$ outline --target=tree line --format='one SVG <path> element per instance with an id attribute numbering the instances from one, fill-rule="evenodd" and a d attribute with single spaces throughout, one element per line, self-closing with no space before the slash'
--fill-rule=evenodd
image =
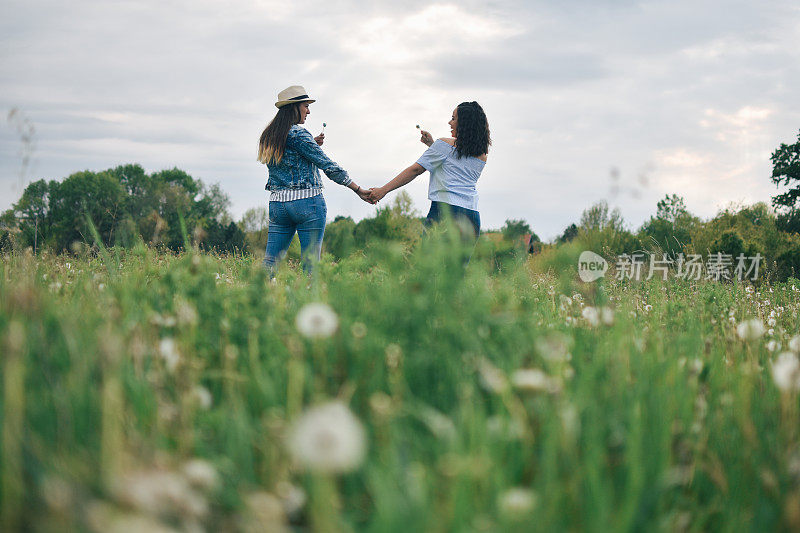
<path id="1" fill-rule="evenodd" d="M 217 184 L 208 185 L 177 168 L 146 174 L 140 165 L 130 164 L 99 172 L 82 171 L 71 175 L 61 182 L 41 180 L 29 184 L 18 201 L 0 217 L 0 249 L 49 249 L 55 252 L 68 252 L 74 243 L 93 243 L 88 221 L 94 225 L 104 245 L 129 247 L 138 242 L 180 251 L 188 241 L 203 248 L 224 252 L 263 253 L 268 231 L 268 209 L 264 206 L 248 210 L 237 224 L 229 214 L 230 200 Z M 773 261 L 777 275 L 783 278 L 800 274 L 800 133 L 795 144 L 782 144 L 772 153 L 772 183 L 789 189 L 773 197 L 771 206 L 763 202 L 747 206 L 730 206 L 708 220 L 703 220 L 688 211 L 683 198 L 676 194 L 667 195 L 656 204 L 656 213 L 637 229 L 629 229 L 620 212 L 601 200 L 585 210 L 577 223 L 570 224 L 552 243 L 543 243 L 525 220 L 508 220 L 500 230 L 483 232 L 492 254 L 498 258 L 531 253 L 577 240 L 584 247 L 610 257 L 642 250 L 674 257 L 682 253 L 713 253 L 761 255 Z M 413 244 L 423 235 L 423 220 L 406 192 L 401 191 L 390 204 L 378 207 L 375 216 L 358 221 L 339 215 L 327 225 L 323 251 L 337 260 L 374 245 L 391 241 Z M 295 242 L 289 251 L 290 257 L 299 255 L 299 245 Z"/>

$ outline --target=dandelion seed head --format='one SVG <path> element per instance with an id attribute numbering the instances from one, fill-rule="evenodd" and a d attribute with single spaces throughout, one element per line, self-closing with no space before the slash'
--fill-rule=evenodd
<path id="1" fill-rule="evenodd" d="M 542 358 L 549 361 L 558 362 L 569 361 L 571 358 L 570 350 L 573 343 L 573 339 L 567 335 L 557 332 L 551 332 L 545 336 L 537 337 L 534 342 L 534 346 L 536 350 Z"/>
<path id="2" fill-rule="evenodd" d="M 386 359 L 386 364 L 389 369 L 397 369 L 400 364 L 402 356 L 402 349 L 398 344 L 392 343 L 387 345 L 385 349 Z"/>
<path id="3" fill-rule="evenodd" d="M 338 328 L 338 316 L 328 304 L 317 302 L 307 304 L 301 308 L 296 317 L 295 323 L 298 330 L 301 334 L 309 338 L 324 338 L 332 336 Z"/>
<path id="4" fill-rule="evenodd" d="M 193 388 L 191 392 L 192 398 L 195 403 L 203 410 L 207 410 L 211 408 L 213 404 L 213 397 L 209 390 L 205 386 L 199 385 Z"/>
<path id="5" fill-rule="evenodd" d="M 273 494 L 263 491 L 259 491 L 248 494 L 244 497 L 245 509 L 244 532 L 251 533 L 266 531 L 278 533 L 289 533 L 289 529 L 286 515 L 284 510 L 284 506 L 280 499 Z"/>
<path id="6" fill-rule="evenodd" d="M 536 493 L 529 489 L 521 487 L 516 487 L 503 492 L 500 496 L 498 502 L 498 507 L 500 512 L 505 518 L 513 520 L 518 520 L 523 518 L 531 513 L 535 507 L 538 499 Z"/>
<path id="7" fill-rule="evenodd" d="M 176 369 L 181 360 L 181 356 L 179 352 L 176 344 L 173 338 L 168 337 L 161 340 L 159 344 L 158 351 L 159 355 L 163 358 L 167 369 L 172 372 Z"/>
<path id="8" fill-rule="evenodd" d="M 549 392 L 558 392 L 560 389 L 560 385 L 557 380 L 553 379 L 540 369 L 530 368 L 532 369 L 521 369 L 514 371 L 511 377 L 511 381 L 515 389 L 526 393 Z"/>
<path id="9" fill-rule="evenodd" d="M 768 351 L 770 352 L 774 352 L 779 349 L 781 348 L 781 347 L 780 343 L 773 339 L 773 340 L 768 341 L 765 346 Z"/>
<path id="10" fill-rule="evenodd" d="M 614 311 L 610 307 L 604 306 L 600 309 L 600 313 L 601 321 L 607 326 L 612 326 L 615 320 Z"/>
<path id="11" fill-rule="evenodd" d="M 193 459 L 183 464 L 182 471 L 185 478 L 193 487 L 206 491 L 213 491 L 217 486 L 219 482 L 219 477 L 215 468 L 210 462 L 200 459 Z"/>
<path id="12" fill-rule="evenodd" d="M 754 318 L 742 322 L 738 325 L 736 331 L 739 338 L 745 341 L 749 341 L 756 340 L 764 335 L 766 331 L 763 323 L 760 319 Z"/>
<path id="13" fill-rule="evenodd" d="M 591 327 L 597 327 L 600 323 L 600 315 L 595 307 L 587 306 L 582 309 L 581 315 Z"/>
<path id="14" fill-rule="evenodd" d="M 305 505 L 307 501 L 307 495 L 303 489 L 286 481 L 281 481 L 276 484 L 275 492 L 280 499 L 283 505 L 285 513 L 288 515 L 293 515 L 299 512 Z"/>
<path id="15" fill-rule="evenodd" d="M 797 355 L 791 352 L 782 352 L 775 360 L 772 364 L 771 373 L 776 386 L 782 391 L 787 392 L 800 390 L 800 362 Z"/>
<path id="16" fill-rule="evenodd" d="M 498 368 L 491 363 L 488 359 L 482 358 L 478 363 L 478 371 L 481 385 L 489 392 L 497 393 L 501 393 L 508 389 L 509 383 L 504 373 Z"/>
<path id="17" fill-rule="evenodd" d="M 356 469 L 363 461 L 366 449 L 366 438 L 362 424 L 342 402 L 334 401 L 308 409 L 295 423 L 290 430 L 288 439 L 289 451 L 300 465 L 314 471 L 329 473 L 347 472 Z"/>
<path id="18" fill-rule="evenodd" d="M 800 352 L 800 335 L 797 335 L 792 337 L 788 343 L 788 347 L 791 351 L 796 353 Z"/>
<path id="19" fill-rule="evenodd" d="M 360 339 L 366 337 L 368 331 L 366 325 L 361 322 L 356 322 L 351 325 L 351 333 L 354 338 Z"/>

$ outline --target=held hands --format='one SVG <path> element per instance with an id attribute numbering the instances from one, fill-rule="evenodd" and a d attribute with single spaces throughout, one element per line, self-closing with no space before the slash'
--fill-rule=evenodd
<path id="1" fill-rule="evenodd" d="M 386 194 L 382 187 L 374 188 L 369 189 L 368 193 L 369 201 L 374 204 L 381 200 Z"/>
<path id="2" fill-rule="evenodd" d="M 371 190 L 367 190 L 362 188 L 358 188 L 358 189 L 354 191 L 360 198 L 366 202 L 371 204 L 375 204 L 377 202 L 372 200 L 371 195 Z"/>
<path id="3" fill-rule="evenodd" d="M 324 133 L 320 133 L 318 136 L 314 137 L 314 139 L 319 146 L 323 146 L 322 145 L 324 141 L 325 135 Z"/>

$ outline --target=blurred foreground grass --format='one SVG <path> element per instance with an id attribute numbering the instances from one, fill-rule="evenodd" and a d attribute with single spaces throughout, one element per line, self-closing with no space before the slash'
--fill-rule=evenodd
<path id="1" fill-rule="evenodd" d="M 8 255 L 0 267 L 0 339 L 2 343 L 2 454 L 0 458 L 2 530 L 181 531 L 559 531 L 800 530 L 800 450 L 796 355 L 784 354 L 780 369 L 773 365 L 780 353 L 798 349 L 798 290 L 792 283 L 757 286 L 674 281 L 578 283 L 574 271 L 578 249 L 562 248 L 531 261 L 505 261 L 500 269 L 477 253 L 465 269 L 459 245 L 434 235 L 409 249 L 397 245 L 375 246 L 340 263 L 322 262 L 311 280 L 289 265 L 271 285 L 257 259 L 200 254 L 164 255 L 142 247 L 101 257 Z M 755 317 L 770 331 L 743 328 Z"/>

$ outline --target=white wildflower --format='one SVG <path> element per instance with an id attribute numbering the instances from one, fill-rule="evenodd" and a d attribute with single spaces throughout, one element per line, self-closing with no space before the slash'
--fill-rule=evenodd
<path id="1" fill-rule="evenodd" d="M 772 328 L 773 327 L 776 325 L 776 319 L 772 317 L 770 317 L 767 322 L 767 325 Z M 773 312 L 770 314 L 774 314 L 774 310 Z"/>
<path id="2" fill-rule="evenodd" d="M 765 346 L 767 350 L 771 352 L 775 352 L 776 350 L 780 349 L 781 346 L 775 339 L 768 341 Z"/>
<path id="3" fill-rule="evenodd" d="M 169 337 L 161 340 L 159 344 L 159 353 L 164 360 L 166 366 L 169 371 L 172 372 L 176 369 L 181 360 L 181 356 L 178 350 L 174 339 Z"/>
<path id="4" fill-rule="evenodd" d="M 176 316 L 178 324 L 186 326 L 195 326 L 198 322 L 198 315 L 194 306 L 186 300 L 180 299 L 176 303 Z"/>
<path id="5" fill-rule="evenodd" d="M 785 352 L 780 354 L 772 364 L 771 373 L 777 387 L 783 391 L 795 391 L 800 390 L 800 361 L 795 353 L 789 352 Z"/>
<path id="6" fill-rule="evenodd" d="M 652 309 L 652 305 L 648 304 L 646 304 L 643 309 L 644 309 L 645 312 L 650 312 Z"/>
<path id="7" fill-rule="evenodd" d="M 259 491 L 247 495 L 243 498 L 245 505 L 245 516 L 243 526 L 243 531 L 247 533 L 265 532 L 286 533 L 290 531 L 282 502 L 275 496 L 267 492 Z"/>
<path id="8" fill-rule="evenodd" d="M 737 327 L 737 334 L 740 339 L 747 341 L 756 340 L 765 334 L 765 328 L 762 321 L 755 318 L 741 322 Z"/>
<path id="9" fill-rule="evenodd" d="M 361 423 L 343 403 L 335 401 L 311 408 L 294 423 L 289 433 L 288 445 L 289 451 L 299 464 L 312 470 L 329 473 L 351 471 L 358 467 L 363 460 L 366 448 L 365 433 Z"/>
<path id="10" fill-rule="evenodd" d="M 568 361 L 571 359 L 570 349 L 573 342 L 572 338 L 561 333 L 553 332 L 548 335 L 536 338 L 534 342 L 534 346 L 540 356 L 546 360 L 555 362 Z"/>
<path id="11" fill-rule="evenodd" d="M 798 336 L 793 336 L 790 340 L 788 344 L 788 348 L 792 351 L 796 353 L 800 352 L 800 335 L 796 335 Z"/>
<path id="12" fill-rule="evenodd" d="M 292 515 L 300 511 L 304 506 L 307 500 L 307 496 L 304 490 L 286 481 L 282 481 L 277 483 L 275 488 L 276 494 L 281 500 L 283 504 L 285 513 L 288 515 Z"/>
<path id="13" fill-rule="evenodd" d="M 605 306 L 600 309 L 600 314 L 602 322 L 607 326 L 612 326 L 614 323 L 614 311 L 609 307 Z"/>
<path id="14" fill-rule="evenodd" d="M 503 393 L 508 387 L 508 381 L 503 371 L 496 367 L 488 360 L 484 358 L 478 362 L 478 368 L 481 385 L 487 390 L 494 393 Z"/>
<path id="15" fill-rule="evenodd" d="M 559 383 L 550 377 L 540 369 L 520 369 L 513 372 L 511 379 L 513 386 L 520 391 L 532 393 L 541 392 L 557 392 L 560 388 Z"/>
<path id="16" fill-rule="evenodd" d="M 351 333 L 353 337 L 359 339 L 364 338 L 367 334 L 368 330 L 366 325 L 361 322 L 354 322 L 351 327 Z"/>
<path id="17" fill-rule="evenodd" d="M 531 513 L 537 504 L 537 497 L 536 493 L 529 489 L 521 487 L 515 487 L 504 492 L 499 496 L 498 505 L 501 515 L 512 520 L 523 518 Z"/>
<path id="18" fill-rule="evenodd" d="M 598 312 L 596 308 L 590 306 L 586 306 L 582 311 L 581 315 L 591 327 L 597 327 L 600 322 L 600 317 Z"/>
<path id="19" fill-rule="evenodd" d="M 573 304 L 573 300 L 568 296 L 561 294 L 563 295 L 559 295 L 560 303 L 560 307 L 563 311 L 564 310 L 568 309 Z"/>
<path id="20" fill-rule="evenodd" d="M 192 389 L 192 397 L 198 406 L 205 410 L 207 410 L 211 408 L 213 404 L 213 397 L 209 390 L 205 386 L 199 385 Z"/>
<path id="21" fill-rule="evenodd" d="M 206 500 L 191 487 L 188 481 L 184 477 L 169 471 L 156 469 L 129 473 L 114 480 L 112 491 L 119 501 L 133 508 L 154 516 L 163 515 L 189 517 L 201 517 L 207 514 L 208 509 Z"/>
<path id="22" fill-rule="evenodd" d="M 322 338 L 329 337 L 334 334 L 338 327 L 338 317 L 334 310 L 327 304 L 323 303 L 308 303 L 298 313 L 296 317 L 296 326 L 299 332 L 303 335 L 310 338 Z"/>
<path id="23" fill-rule="evenodd" d="M 184 477 L 192 486 L 205 491 L 211 491 L 215 489 L 218 484 L 219 480 L 217 472 L 213 465 L 207 461 L 200 459 L 192 459 L 183 465 L 182 470 Z"/>

